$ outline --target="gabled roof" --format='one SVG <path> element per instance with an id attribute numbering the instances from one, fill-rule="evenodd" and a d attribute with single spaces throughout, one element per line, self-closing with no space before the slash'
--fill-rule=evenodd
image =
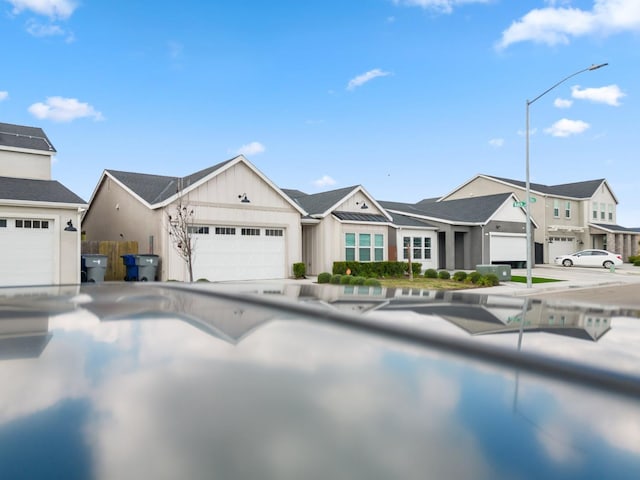
<path id="1" fill-rule="evenodd" d="M 399 213 L 393 212 L 389 212 L 392 218 L 392 222 L 395 226 L 402 227 L 428 228 L 433 229 L 437 228 L 437 227 L 425 221 L 408 216 Z"/>
<path id="2" fill-rule="evenodd" d="M 360 186 L 355 185 L 330 191 L 313 194 L 305 194 L 299 190 L 287 189 L 282 190 L 288 195 L 306 211 L 310 215 L 325 215 L 334 207 L 346 197 Z"/>
<path id="3" fill-rule="evenodd" d="M 395 202 L 380 202 L 383 207 L 389 210 L 393 210 L 400 213 L 405 213 L 414 216 L 418 216 L 435 220 L 442 220 L 446 222 L 473 223 L 487 223 L 495 213 L 512 195 L 511 193 L 501 193 L 498 194 L 469 198 L 441 201 L 435 202 L 431 201 L 423 202 L 414 205 Z"/>
<path id="4" fill-rule="evenodd" d="M 219 174 L 239 163 L 243 163 L 274 190 L 288 203 L 301 214 L 305 214 L 303 209 L 265 176 L 242 155 L 235 157 L 189 175 L 182 177 L 163 176 L 112 170 L 105 170 L 92 195 L 90 202 L 91 203 L 106 176 L 112 178 L 151 209 L 161 208 L 171 203 L 180 196 L 188 193 Z"/>
<path id="5" fill-rule="evenodd" d="M 540 193 L 554 196 L 569 197 L 579 199 L 587 199 L 592 197 L 606 179 L 595 179 L 586 181 L 555 185 L 550 186 L 536 183 L 530 183 L 530 189 Z M 479 175 L 522 188 L 526 188 L 526 182 L 506 178 L 487 175 Z"/>
<path id="6" fill-rule="evenodd" d="M 213 172 L 221 168 L 232 160 L 228 160 L 187 176 L 183 177 L 164 176 L 120 171 L 114 170 L 105 170 L 109 175 L 116 179 L 129 189 L 151 205 L 157 204 L 169 199 L 182 189 L 186 189 Z"/>
<path id="7" fill-rule="evenodd" d="M 3 123 L 0 122 L 0 147 L 20 148 L 24 149 L 37 150 L 49 152 L 57 152 L 43 130 L 37 127 L 32 127 Z"/>
<path id="8" fill-rule="evenodd" d="M 0 201 L 19 201 L 70 204 L 77 205 L 86 205 L 85 201 L 65 187 L 57 181 L 49 180 L 45 180 L 25 179 L 9 177 L 0 177 Z"/>

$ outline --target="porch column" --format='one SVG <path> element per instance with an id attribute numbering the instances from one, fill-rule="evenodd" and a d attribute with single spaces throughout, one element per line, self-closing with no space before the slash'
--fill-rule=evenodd
<path id="1" fill-rule="evenodd" d="M 627 262 L 627 258 L 631 255 L 633 255 L 632 250 L 632 239 L 633 235 L 629 234 L 624 234 L 624 240 L 623 257 L 623 261 Z"/>
<path id="2" fill-rule="evenodd" d="M 615 234 L 610 233 L 606 233 L 606 249 L 611 252 L 616 253 Z"/>

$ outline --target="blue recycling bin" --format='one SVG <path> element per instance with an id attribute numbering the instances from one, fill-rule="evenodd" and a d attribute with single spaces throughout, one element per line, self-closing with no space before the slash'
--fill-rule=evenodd
<path id="1" fill-rule="evenodd" d="M 137 281 L 139 273 L 138 269 L 138 265 L 136 261 L 136 255 L 130 254 L 122 255 L 123 263 L 126 268 L 126 272 L 124 280 L 127 281 Z"/>

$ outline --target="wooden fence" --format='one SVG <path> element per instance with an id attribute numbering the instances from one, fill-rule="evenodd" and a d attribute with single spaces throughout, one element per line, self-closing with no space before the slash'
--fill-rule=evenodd
<path id="1" fill-rule="evenodd" d="M 83 241 L 81 247 L 81 254 L 99 254 L 107 256 L 107 266 L 104 281 L 120 281 L 124 280 L 126 273 L 126 268 L 120 255 L 133 254 L 138 254 L 138 242 L 134 241 Z"/>

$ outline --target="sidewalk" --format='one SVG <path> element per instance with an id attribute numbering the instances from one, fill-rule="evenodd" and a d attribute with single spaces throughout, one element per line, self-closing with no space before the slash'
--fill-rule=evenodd
<path id="1" fill-rule="evenodd" d="M 640 283 L 640 267 L 635 267 L 629 264 L 624 264 L 613 272 L 605 269 L 573 267 L 565 267 L 553 265 L 540 265 L 532 269 L 532 277 L 556 279 L 558 282 L 532 283 L 531 288 L 527 288 L 526 283 L 504 281 L 498 286 L 468 290 L 471 292 L 518 296 L 524 296 L 542 292 L 616 285 Z M 512 269 L 511 276 L 526 276 L 526 269 Z"/>

